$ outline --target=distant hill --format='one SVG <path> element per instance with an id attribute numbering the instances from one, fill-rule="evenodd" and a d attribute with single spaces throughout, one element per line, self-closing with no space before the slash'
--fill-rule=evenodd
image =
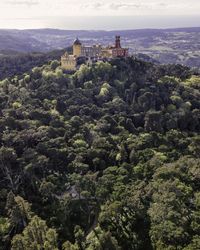
<path id="1" fill-rule="evenodd" d="M 88 38 L 92 38 L 92 42 L 98 39 L 102 39 L 106 37 L 112 40 L 113 42 L 113 38 L 117 33 L 124 37 L 124 41 L 130 38 L 136 38 L 158 36 L 163 36 L 167 33 L 172 33 L 176 32 L 180 33 L 184 32 L 189 33 L 200 33 L 200 27 L 196 28 L 188 28 L 166 29 L 147 29 L 127 30 L 107 31 L 101 30 L 97 31 L 77 30 L 71 30 L 49 29 L 32 29 L 22 30 L 4 29 L 0 29 L 0 50 L 13 50 L 25 52 L 29 52 L 38 51 L 42 52 L 50 50 L 55 49 L 66 47 L 66 45 L 70 45 L 72 40 L 77 36 L 86 41 Z"/>
<path id="2" fill-rule="evenodd" d="M 200 43 L 197 42 L 200 35 L 200 27 L 194 28 L 159 29 L 147 29 L 129 30 L 107 31 L 101 30 L 97 31 L 75 30 L 44 29 L 14 30 L 5 30 L 7 29 L 0 30 L 0 50 L 12 50 L 22 52 L 48 52 L 57 49 L 62 49 L 71 45 L 73 41 L 77 36 L 84 42 L 89 44 L 100 43 L 104 45 L 112 44 L 114 40 L 114 36 L 118 34 L 122 36 L 122 42 L 123 46 L 130 47 L 130 54 L 138 54 L 140 53 L 145 54 L 162 63 L 178 63 L 193 67 L 200 67 Z"/>
<path id="3" fill-rule="evenodd" d="M 69 53 L 71 49 L 71 47 L 60 50 L 55 50 L 48 52 L 20 52 L 9 50 L 4 50 L 0 51 L 0 80 L 5 78 L 7 77 L 11 77 L 15 75 L 20 75 L 28 71 L 34 67 L 39 66 L 41 66 L 46 63 L 46 65 L 49 61 L 56 60 L 60 60 L 61 55 L 67 50 Z"/>

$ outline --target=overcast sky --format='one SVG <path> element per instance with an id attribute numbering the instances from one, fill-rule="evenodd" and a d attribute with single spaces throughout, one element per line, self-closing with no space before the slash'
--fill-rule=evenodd
<path id="1" fill-rule="evenodd" d="M 14 28 L 14 25 L 18 26 L 20 21 L 21 28 L 27 28 L 27 23 L 31 23 L 25 19 L 33 19 L 32 22 L 38 25 L 36 26 L 49 25 L 41 19 L 52 20 L 56 17 L 83 16 L 137 16 L 143 17 L 148 16 L 174 16 L 172 15 L 181 16 L 197 16 L 200 12 L 200 0 L 86 0 L 88 1 L 82 0 L 0 0 L 0 8 L 1 12 L 0 19 L 0 28 Z M 13 19 L 18 20 L 15 24 Z"/>

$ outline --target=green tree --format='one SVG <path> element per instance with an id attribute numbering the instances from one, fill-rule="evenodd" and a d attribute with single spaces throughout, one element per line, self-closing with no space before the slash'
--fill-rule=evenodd
<path id="1" fill-rule="evenodd" d="M 45 221 L 40 219 L 38 216 L 34 216 L 30 222 L 27 226 L 23 231 L 22 234 L 19 234 L 14 237 L 12 241 L 12 245 L 11 249 L 14 250 L 36 250 L 34 249 L 43 250 L 58 250 L 57 239 L 57 234 L 55 230 L 47 227 L 46 223 Z"/>

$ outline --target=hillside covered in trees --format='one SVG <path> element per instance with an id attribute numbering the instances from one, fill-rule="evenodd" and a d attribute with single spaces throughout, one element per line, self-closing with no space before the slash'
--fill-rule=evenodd
<path id="1" fill-rule="evenodd" d="M 33 69 L 28 73 L 0 81 L 0 232 L 0 249 L 25 250 L 133 250 L 200 250 L 200 133 L 200 77 L 193 74 L 189 68 L 177 65 L 159 66 L 132 58 L 115 59 L 110 62 L 99 62 L 89 67 L 83 64 L 78 71 L 73 73 L 62 72 L 58 60 Z"/>
<path id="2" fill-rule="evenodd" d="M 8 50 L 0 50 L 0 66 L 1 64 L 0 71 L 0 80 L 2 80 L 7 77 L 13 77 L 16 75 L 21 75 L 24 73 L 28 72 L 33 69 L 32 68 L 37 66 L 41 66 L 48 63 L 51 60 L 59 60 L 66 50 L 71 53 L 71 48 L 69 47 L 70 48 L 60 50 L 56 50 L 49 52 L 45 53 L 39 52 L 33 52 L 25 53 L 16 51 Z"/>

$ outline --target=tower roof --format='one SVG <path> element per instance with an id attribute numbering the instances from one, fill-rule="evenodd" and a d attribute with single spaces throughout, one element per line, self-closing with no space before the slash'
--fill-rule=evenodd
<path id="1" fill-rule="evenodd" d="M 77 37 L 73 44 L 76 45 L 82 45 L 79 39 Z"/>

